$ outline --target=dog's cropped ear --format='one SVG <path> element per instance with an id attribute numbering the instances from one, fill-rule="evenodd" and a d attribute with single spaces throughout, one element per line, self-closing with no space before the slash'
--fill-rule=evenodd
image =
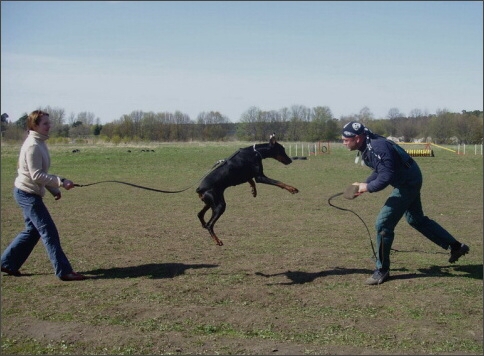
<path id="1" fill-rule="evenodd" d="M 276 141 L 276 137 L 274 132 L 271 136 L 270 134 L 270 144 L 274 144 Z"/>

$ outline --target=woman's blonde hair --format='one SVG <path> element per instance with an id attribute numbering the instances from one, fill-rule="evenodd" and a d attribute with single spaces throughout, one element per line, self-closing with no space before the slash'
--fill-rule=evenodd
<path id="1" fill-rule="evenodd" d="M 27 119 L 27 129 L 32 130 L 36 127 L 34 126 L 38 126 L 43 116 L 49 116 L 49 114 L 43 111 L 39 110 L 36 110 L 31 113 L 30 114 Z"/>

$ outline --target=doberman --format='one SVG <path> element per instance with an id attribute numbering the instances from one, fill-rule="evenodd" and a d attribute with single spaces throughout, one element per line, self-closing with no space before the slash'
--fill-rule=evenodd
<path id="1" fill-rule="evenodd" d="M 266 158 L 273 158 L 286 165 L 290 164 L 293 161 L 287 155 L 283 146 L 276 141 L 275 134 L 270 137 L 269 143 L 255 144 L 252 146 L 241 148 L 230 157 L 225 160 L 219 161 L 219 165 L 210 172 L 202 181 L 196 191 L 201 199 L 205 204 L 202 210 L 198 213 L 198 217 L 203 227 L 207 229 L 217 245 L 222 246 L 223 242 L 219 240 L 214 231 L 214 225 L 224 212 L 226 208 L 226 203 L 224 197 L 224 192 L 226 188 L 248 182 L 251 186 L 252 194 L 255 198 L 257 194 L 255 182 L 270 185 L 274 185 L 287 190 L 293 194 L 298 193 L 298 189 L 276 180 L 266 177 L 263 172 L 262 160 Z M 208 223 L 204 219 L 204 215 L 210 209 L 212 209 L 212 215 Z"/>

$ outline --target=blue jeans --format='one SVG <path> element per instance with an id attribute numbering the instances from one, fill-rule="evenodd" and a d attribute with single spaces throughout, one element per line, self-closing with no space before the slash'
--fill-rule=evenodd
<path id="1" fill-rule="evenodd" d="M 63 251 L 60 244 L 60 240 L 57 228 L 48 210 L 43 201 L 41 196 L 34 194 L 27 193 L 17 188 L 14 188 L 14 196 L 18 204 L 22 208 L 25 223 L 25 227 L 24 231 L 20 232 L 3 253 L 1 257 L 1 266 L 14 271 L 19 270 L 33 250 L 40 238 L 44 244 L 49 258 L 55 270 L 55 275 L 59 277 L 73 272 L 71 265 Z"/>
<path id="2" fill-rule="evenodd" d="M 390 195 L 381 209 L 377 218 L 375 226 L 377 234 L 376 241 L 377 257 L 376 264 L 376 268 L 384 270 L 389 270 L 390 266 L 390 254 L 391 248 L 394 238 L 394 230 L 397 224 L 404 215 L 407 223 L 428 239 L 444 249 L 448 249 L 451 244 L 457 241 L 449 232 L 436 222 L 424 215 L 422 207 L 420 190 L 422 185 L 422 178 L 420 170 L 416 164 L 414 164 L 403 173 L 408 176 L 407 183 L 395 187 Z"/>

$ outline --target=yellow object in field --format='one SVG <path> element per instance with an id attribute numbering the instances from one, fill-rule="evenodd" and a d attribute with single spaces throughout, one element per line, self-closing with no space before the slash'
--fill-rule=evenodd
<path id="1" fill-rule="evenodd" d="M 432 149 L 409 149 L 405 151 L 411 156 L 414 157 L 434 157 L 434 153 Z"/>

